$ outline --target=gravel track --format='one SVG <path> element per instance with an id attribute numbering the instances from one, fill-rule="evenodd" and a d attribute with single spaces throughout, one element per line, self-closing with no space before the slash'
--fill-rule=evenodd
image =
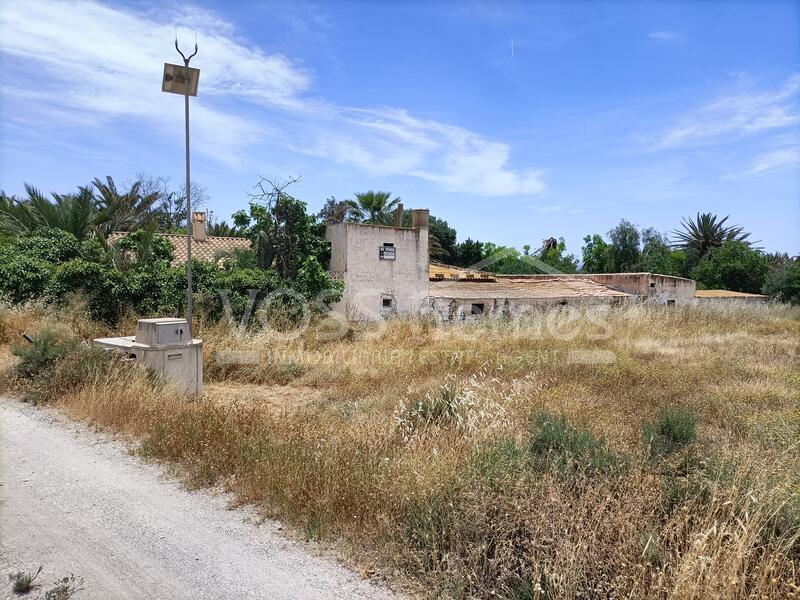
<path id="1" fill-rule="evenodd" d="M 164 476 L 162 468 L 129 455 L 124 445 L 47 409 L 39 409 L 12 399 L 0 400 L 0 597 L 13 597 L 6 573 L 19 570 L 33 570 L 44 564 L 38 596 L 56 579 L 72 573 L 84 577 L 84 588 L 74 600 L 90 599 L 209 598 L 214 600 L 253 598 L 283 599 L 388 598 L 397 596 L 352 572 L 335 561 L 315 554 L 315 546 L 283 538 L 275 521 L 257 525 L 254 511 L 247 509 L 226 510 L 229 495 L 186 491 L 175 481 Z"/>

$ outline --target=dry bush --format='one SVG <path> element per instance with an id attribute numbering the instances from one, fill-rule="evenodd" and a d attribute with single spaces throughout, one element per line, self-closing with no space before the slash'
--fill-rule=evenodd
<path id="1" fill-rule="evenodd" d="M 93 363 L 86 358 L 67 358 L 56 370 L 59 379 L 41 393 L 77 417 L 129 434 L 144 454 L 183 467 L 189 485 L 223 484 L 241 499 L 287 521 L 309 537 L 341 540 L 424 593 L 445 597 L 565 598 L 570 597 L 782 598 L 796 593 L 800 563 L 800 448 L 796 442 L 800 431 L 800 312 L 783 306 L 687 306 L 547 311 L 520 321 L 490 321 L 462 327 L 435 326 L 431 321 L 408 319 L 355 329 L 336 341 L 309 330 L 297 335 L 271 331 L 242 333 L 222 324 L 198 326 L 206 346 L 206 375 L 213 383 L 200 401 L 188 402 L 168 386 L 121 362 Z M 277 383 L 283 398 L 293 388 L 303 399 L 293 411 L 258 398 L 255 385 L 268 392 Z M 611 362 L 586 360 L 611 355 Z"/>

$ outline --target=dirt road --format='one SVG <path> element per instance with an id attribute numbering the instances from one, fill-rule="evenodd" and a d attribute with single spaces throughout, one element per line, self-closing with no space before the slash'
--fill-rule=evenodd
<path id="1" fill-rule="evenodd" d="M 247 510 L 226 510 L 227 497 L 201 492 L 189 492 L 164 476 L 161 469 L 129 455 L 124 446 L 47 410 L 39 410 L 15 400 L 0 399 L 0 588 L 0 598 L 12 596 L 6 573 L 45 566 L 39 580 L 46 584 L 72 572 L 85 578 L 84 589 L 74 599 L 211 599 L 388 598 L 392 595 L 330 559 L 314 555 L 313 546 L 282 538 L 275 523 L 254 524 L 255 514 Z"/>

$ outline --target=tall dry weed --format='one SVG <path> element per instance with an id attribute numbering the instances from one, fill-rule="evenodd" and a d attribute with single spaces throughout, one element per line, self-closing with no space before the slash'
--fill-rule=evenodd
<path id="1" fill-rule="evenodd" d="M 207 378 L 227 382 L 224 401 L 210 393 L 193 403 L 142 371 L 114 362 L 81 370 L 81 378 L 46 388 L 47 398 L 75 416 L 130 435 L 145 455 L 182 467 L 189 485 L 221 484 L 270 515 L 279 516 L 310 537 L 342 540 L 421 592 L 440 597 L 567 598 L 571 597 L 782 598 L 796 593 L 800 560 L 798 409 L 800 405 L 800 312 L 783 306 L 709 307 L 636 306 L 584 311 L 555 310 L 518 321 L 492 321 L 461 327 L 443 327 L 427 321 L 399 320 L 353 330 L 339 340 L 266 331 L 242 333 L 220 324 L 198 324 L 198 332 L 205 340 Z M 287 389 L 316 390 L 318 400 L 277 412 L 272 404 L 234 398 L 235 382 Z M 17 314 L 0 313 L 13 331 L 58 318 L 30 309 Z M 676 406 L 692 417 L 654 427 Z M 663 451 L 652 452 L 654 438 L 666 440 Z M 75 371 L 66 360 L 59 369 Z M 592 363 L 586 357 L 612 357 Z"/>

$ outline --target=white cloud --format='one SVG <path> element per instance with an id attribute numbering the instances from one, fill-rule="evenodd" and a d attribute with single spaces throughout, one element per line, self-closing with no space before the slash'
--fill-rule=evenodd
<path id="1" fill-rule="evenodd" d="M 771 171 L 780 170 L 788 168 L 800 169 L 800 146 L 795 146 L 776 150 L 762 154 L 756 157 L 751 168 L 746 172 L 749 174 L 759 174 Z"/>
<path id="2" fill-rule="evenodd" d="M 316 156 L 383 175 L 409 175 L 437 183 L 447 190 L 493 196 L 540 193 L 543 189 L 542 171 L 510 168 L 510 146 L 456 126 L 414 117 L 402 109 L 341 107 L 310 96 L 313 82 L 310 70 L 280 54 L 266 52 L 237 38 L 236 29 L 215 14 L 192 7 L 181 9 L 180 14 L 159 7 L 159 13 L 134 12 L 85 0 L 67 3 L 50 0 L 10 0 L 1 8 L 0 52 L 13 59 L 16 73 L 13 79 L 17 110 L 5 116 L 37 126 L 58 127 L 58 112 L 69 118 L 90 117 L 101 127 L 104 121 L 144 122 L 173 137 L 183 127 L 175 97 L 160 92 L 162 62 L 176 62 L 174 22 L 196 30 L 201 45 L 195 64 L 201 68 L 200 95 L 192 101 L 194 147 L 230 165 L 243 165 L 264 142 L 277 143 L 296 152 Z M 194 36 L 182 31 L 180 36 L 184 47 L 193 45 Z M 11 86 L 11 75 L 0 76 L 4 88 Z M 41 101 L 43 91 L 49 100 Z"/>
<path id="3" fill-rule="evenodd" d="M 738 173 L 727 175 L 724 179 L 740 179 L 745 177 L 756 176 L 776 171 L 781 171 L 789 169 L 800 171 L 800 143 L 795 136 L 785 135 L 774 138 L 769 146 L 755 155 L 749 162 L 748 166 Z"/>
<path id="4" fill-rule="evenodd" d="M 655 147 L 659 149 L 693 145 L 716 144 L 749 135 L 800 125 L 800 114 L 795 100 L 800 90 L 800 74 L 795 74 L 776 90 L 757 93 L 747 93 L 725 96 L 681 117 L 666 131 L 660 135 Z"/>
<path id="5" fill-rule="evenodd" d="M 676 32 L 664 30 L 658 31 L 653 31 L 648 34 L 648 38 L 657 42 L 664 43 L 668 43 L 680 41 L 680 36 Z"/>

